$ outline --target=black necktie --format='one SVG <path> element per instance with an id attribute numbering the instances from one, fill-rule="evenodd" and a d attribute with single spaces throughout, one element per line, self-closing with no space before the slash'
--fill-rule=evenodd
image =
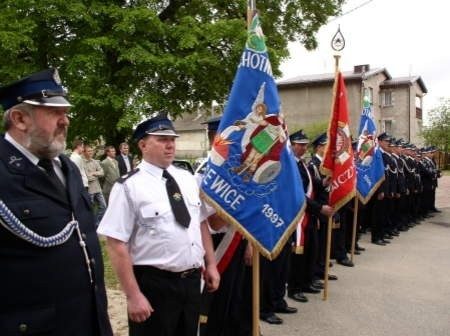
<path id="1" fill-rule="evenodd" d="M 165 170 L 163 172 L 163 177 L 166 178 L 166 188 L 169 200 L 175 217 L 178 223 L 185 227 L 189 227 L 190 221 L 191 218 L 178 185 L 174 178 Z"/>
<path id="2" fill-rule="evenodd" d="M 51 180 L 53 185 L 65 196 L 67 196 L 66 193 L 66 189 L 62 182 L 57 175 L 54 169 L 53 164 L 51 159 L 44 158 L 39 160 L 38 165 L 44 169 L 47 175 L 50 179 Z"/>

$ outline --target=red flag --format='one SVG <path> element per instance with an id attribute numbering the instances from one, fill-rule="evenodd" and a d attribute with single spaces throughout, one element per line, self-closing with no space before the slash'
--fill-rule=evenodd
<path id="1" fill-rule="evenodd" d="M 334 85 L 334 98 L 333 109 L 328 131 L 328 142 L 324 159 L 322 163 L 321 169 L 324 174 L 331 176 L 330 192 L 329 199 L 329 205 L 332 206 L 337 210 L 355 196 L 356 180 L 356 171 L 353 156 L 349 124 L 349 117 L 345 85 L 341 72 L 338 72 L 337 79 Z"/>

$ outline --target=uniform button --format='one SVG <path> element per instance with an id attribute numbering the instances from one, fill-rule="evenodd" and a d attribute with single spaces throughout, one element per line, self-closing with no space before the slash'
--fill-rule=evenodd
<path id="1" fill-rule="evenodd" d="M 158 216 L 160 214 L 157 212 L 155 212 L 155 215 Z"/>
<path id="2" fill-rule="evenodd" d="M 95 258 L 91 258 L 90 262 L 94 267 L 96 262 L 95 259 Z"/>
<path id="3" fill-rule="evenodd" d="M 23 213 L 25 214 L 23 215 L 30 215 L 31 213 L 32 212 L 28 209 L 24 209 Z"/>
<path id="4" fill-rule="evenodd" d="M 28 328 L 27 324 L 22 323 L 22 324 L 19 325 L 19 332 L 24 333 L 26 332 Z"/>
<path id="5" fill-rule="evenodd" d="M 82 233 L 81 236 L 84 241 L 87 237 L 85 233 Z"/>
<path id="6" fill-rule="evenodd" d="M 96 284 L 94 287 L 95 292 L 96 291 L 98 291 L 98 286 Z"/>

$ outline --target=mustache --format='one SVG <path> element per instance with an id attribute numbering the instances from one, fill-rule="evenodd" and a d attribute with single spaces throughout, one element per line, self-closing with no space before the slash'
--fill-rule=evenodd
<path id="1" fill-rule="evenodd" d="M 66 126 L 61 126 L 57 128 L 54 133 L 56 135 L 63 134 L 61 135 L 67 136 L 68 131 L 68 127 Z"/>

